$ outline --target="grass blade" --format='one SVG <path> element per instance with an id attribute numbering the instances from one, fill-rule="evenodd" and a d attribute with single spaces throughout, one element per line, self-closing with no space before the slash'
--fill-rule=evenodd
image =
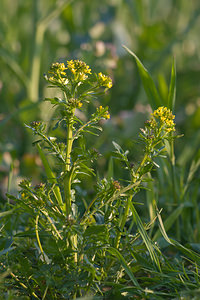
<path id="1" fill-rule="evenodd" d="M 0 218 L 4 217 L 13 213 L 14 211 L 14 209 L 12 209 L 7 211 L 1 212 L 0 213 Z"/>
<path id="2" fill-rule="evenodd" d="M 135 277 L 132 271 L 126 262 L 124 258 L 117 249 L 116 249 L 112 247 L 111 247 L 106 250 L 109 252 L 113 255 L 118 258 L 118 259 L 122 265 L 127 274 L 130 278 L 131 280 L 134 284 L 136 286 L 140 288 L 140 286 Z"/>
<path id="3" fill-rule="evenodd" d="M 140 75 L 144 88 L 150 104 L 153 110 L 157 109 L 160 105 L 161 107 L 161 101 L 156 87 L 153 81 L 153 80 L 147 70 L 139 59 L 130 49 L 125 46 L 123 46 L 124 48 L 125 49 L 135 58 L 136 62 Z"/>
<path id="4" fill-rule="evenodd" d="M 178 242 L 168 237 L 160 215 L 158 212 L 158 219 L 160 223 L 159 226 L 160 226 L 160 230 L 163 236 L 168 243 L 174 246 L 185 255 L 194 261 L 195 263 L 200 264 L 200 255 L 192 250 L 188 248 L 185 247 Z"/>
<path id="5" fill-rule="evenodd" d="M 168 99 L 168 107 L 173 113 L 174 111 L 175 102 L 176 96 L 176 67 L 175 60 L 174 58 L 172 65 L 171 74 L 171 78 L 169 90 Z"/>
<path id="6" fill-rule="evenodd" d="M 172 239 L 170 239 L 171 243 L 180 251 L 185 255 L 190 258 L 196 263 L 199 265 L 200 265 L 200 255 L 192 250 L 188 248 L 185 247 L 178 242 Z"/>
<path id="7" fill-rule="evenodd" d="M 200 165 L 200 153 L 199 153 L 196 158 L 192 161 L 189 171 L 185 186 L 184 185 L 183 195 L 185 195 L 185 194 L 188 189 L 191 182 L 194 178 L 196 171 L 199 169 Z"/>
<path id="8" fill-rule="evenodd" d="M 13 161 L 10 165 L 10 168 L 8 178 L 7 192 L 10 193 L 12 181 L 13 175 L 13 167 L 14 169 Z"/>
<path id="9" fill-rule="evenodd" d="M 174 225 L 174 223 L 182 212 L 183 208 L 184 208 L 184 204 L 182 204 L 176 208 L 164 222 L 164 225 L 163 223 L 159 212 L 158 211 L 157 215 L 159 222 L 159 228 L 156 232 L 153 238 L 153 241 L 155 241 L 162 235 L 169 243 L 169 238 L 165 238 L 167 237 L 166 232 L 167 231 Z"/>
<path id="10" fill-rule="evenodd" d="M 138 230 L 149 252 L 151 259 L 158 268 L 160 272 L 161 270 L 159 259 L 157 255 L 154 250 L 153 244 L 149 237 L 139 216 L 135 208 L 131 202 L 130 204 L 130 208 L 132 212 L 134 220 L 135 221 L 138 228 Z"/>

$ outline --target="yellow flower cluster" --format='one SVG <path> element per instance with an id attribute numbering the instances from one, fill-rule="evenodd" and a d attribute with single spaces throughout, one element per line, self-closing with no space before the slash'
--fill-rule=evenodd
<path id="1" fill-rule="evenodd" d="M 66 68 L 64 63 L 60 63 L 56 62 L 57 63 L 53 63 L 50 69 L 49 73 L 56 74 L 54 73 L 58 74 L 65 75 L 67 74 L 64 72 L 66 69 Z"/>
<path id="2" fill-rule="evenodd" d="M 57 62 L 52 64 L 50 69 L 49 74 L 53 75 L 49 77 L 48 80 L 49 80 L 53 83 L 54 83 L 58 82 L 62 84 L 66 84 L 68 83 L 68 79 L 66 78 L 66 74 L 65 70 L 68 68 L 66 68 L 64 63 L 59 63 Z"/>
<path id="3" fill-rule="evenodd" d="M 104 110 L 106 109 L 101 106 L 100 105 L 97 109 L 97 111 L 100 115 L 101 113 L 101 117 L 106 119 L 110 119 L 110 115 L 108 111 L 106 110 Z"/>
<path id="4" fill-rule="evenodd" d="M 112 81 L 110 77 L 105 75 L 100 72 L 101 73 L 98 73 L 97 81 L 98 80 L 100 86 L 103 86 L 107 88 L 111 88 L 112 86 Z"/>
<path id="5" fill-rule="evenodd" d="M 67 69 L 68 69 L 74 74 L 75 78 L 81 81 L 83 81 L 87 79 L 88 78 L 87 74 L 91 74 L 91 70 L 88 65 L 84 62 L 79 60 L 69 60 L 71 61 L 67 61 Z"/>
<path id="6" fill-rule="evenodd" d="M 163 107 L 160 107 L 151 114 L 152 115 L 151 119 L 149 123 L 151 128 L 155 128 L 157 125 L 156 119 L 159 120 L 160 124 L 161 127 L 165 127 L 164 128 L 166 132 L 170 132 L 175 131 L 175 125 L 174 121 L 173 121 L 175 117 L 170 110 L 166 107 L 162 106 Z"/>
<path id="7" fill-rule="evenodd" d="M 87 79 L 89 74 L 92 74 L 91 71 L 90 67 L 84 62 L 80 60 L 71 60 L 66 62 L 66 67 L 64 63 L 59 63 L 57 62 L 52 64 L 52 65 L 49 72 L 50 76 L 48 77 L 47 75 L 47 79 L 55 85 L 57 84 L 55 83 L 60 83 L 66 85 L 69 83 L 70 79 L 68 76 L 66 71 L 69 70 L 73 75 L 73 80 L 78 83 L 78 82 L 82 82 Z M 96 86 L 97 88 L 104 87 L 108 89 L 112 87 L 112 81 L 110 77 L 105 75 L 100 72 L 100 73 L 96 74 Z"/>

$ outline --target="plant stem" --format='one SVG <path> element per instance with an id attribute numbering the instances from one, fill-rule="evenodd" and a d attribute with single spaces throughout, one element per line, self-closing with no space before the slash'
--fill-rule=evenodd
<path id="1" fill-rule="evenodd" d="M 35 223 L 35 226 L 36 236 L 39 248 L 43 257 L 44 263 L 45 261 L 45 257 L 43 249 L 40 241 L 38 229 L 38 225 L 39 215 L 37 215 Z"/>
<path id="2" fill-rule="evenodd" d="M 69 217 L 71 210 L 71 172 L 70 174 L 71 166 L 71 155 L 73 140 L 73 121 L 75 109 L 72 110 L 72 114 L 70 117 L 68 121 L 67 128 L 67 142 L 66 157 L 65 170 L 64 170 L 66 173 L 64 181 L 64 187 L 65 199 L 66 211 L 67 217 Z"/>
<path id="3" fill-rule="evenodd" d="M 132 198 L 132 195 L 130 195 L 127 199 L 125 208 L 123 214 L 123 215 L 120 226 L 120 230 L 117 235 L 116 238 L 115 243 L 115 247 L 118 249 L 120 243 L 120 239 L 124 228 L 125 226 L 129 211 L 130 207 L 130 203 Z"/>
<path id="4" fill-rule="evenodd" d="M 37 27 L 36 28 L 35 37 L 34 56 L 33 54 L 31 73 L 31 77 L 30 81 L 29 92 L 28 94 L 32 102 L 36 102 L 38 101 L 39 93 L 39 80 L 40 74 L 41 58 L 42 48 L 45 30 L 45 29 L 42 25 Z"/>
<path id="5" fill-rule="evenodd" d="M 77 234 L 73 235 L 71 238 L 72 240 L 73 250 L 75 250 L 76 252 L 77 248 Z M 78 258 L 77 251 L 74 255 L 74 262 L 77 263 L 78 262 Z"/>
<path id="6" fill-rule="evenodd" d="M 118 233 L 116 237 L 115 243 L 115 247 L 118 249 L 120 243 L 120 239 L 127 219 L 130 207 L 131 200 L 133 196 L 133 193 L 131 193 L 127 199 L 125 208 L 124 209 L 123 215 L 121 221 L 120 227 L 120 231 Z M 140 173 L 148 158 L 148 153 L 145 153 L 144 157 L 137 170 L 136 175 L 138 175 L 134 178 L 133 179 L 133 183 L 136 183 L 136 180 L 141 180 L 142 175 Z"/>
<path id="7" fill-rule="evenodd" d="M 33 53 L 31 69 L 31 76 L 29 84 L 28 95 L 29 96 L 31 101 L 33 102 L 37 102 L 39 97 L 39 81 L 41 64 L 42 52 L 43 43 L 44 39 L 44 35 L 49 25 L 55 18 L 59 16 L 62 12 L 72 1 L 61 1 L 60 4 L 57 4 L 48 15 L 40 19 L 38 19 L 39 12 L 38 9 L 39 0 L 35 0 L 33 1 L 34 7 L 35 16 L 34 25 L 34 42 L 33 49 L 34 49 Z"/>
<path id="8" fill-rule="evenodd" d="M 172 187 L 174 203 L 176 206 L 177 208 L 179 204 L 179 203 L 176 191 L 176 171 L 175 162 L 174 145 L 174 140 L 172 140 L 170 144 L 170 158 L 171 162 L 172 178 Z M 177 237 L 180 241 L 180 229 L 179 218 L 177 218 L 176 223 L 176 229 Z"/>

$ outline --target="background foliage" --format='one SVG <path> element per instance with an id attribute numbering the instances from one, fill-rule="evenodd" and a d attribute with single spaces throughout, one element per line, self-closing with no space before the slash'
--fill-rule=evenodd
<path id="1" fill-rule="evenodd" d="M 177 83 L 176 122 L 180 132 L 184 134 L 184 138 L 177 141 L 178 163 L 187 166 L 188 161 L 193 157 L 198 148 L 200 140 L 199 126 L 200 122 L 199 77 L 199 41 L 198 37 L 200 6 L 197 0 L 186 2 L 182 0 L 166 1 L 162 0 L 142 1 L 133 0 L 127 1 L 113 0 L 91 1 L 45 1 L 1 1 L 0 16 L 0 60 L 1 74 L 0 78 L 1 108 L 1 141 L 1 198 L 3 202 L 5 188 L 7 189 L 7 177 L 10 164 L 14 163 L 14 178 L 27 176 L 36 177 L 39 171 L 36 165 L 40 164 L 31 145 L 31 134 L 24 127 L 24 123 L 36 119 L 47 120 L 52 110 L 40 102 L 47 93 L 45 80 L 41 80 L 42 76 L 48 69 L 52 61 L 62 61 L 73 58 L 80 58 L 87 62 L 97 72 L 101 67 L 113 77 L 114 87 L 107 97 L 102 99 L 103 104 L 108 104 L 111 110 L 112 120 L 105 125 L 106 131 L 100 142 L 105 152 L 111 148 L 110 138 L 133 148 L 132 141 L 145 118 L 147 99 L 141 84 L 136 66 L 132 59 L 122 47 L 123 43 L 136 53 L 159 84 L 160 92 L 163 98 L 167 95 L 170 68 L 173 56 L 176 58 L 177 70 Z"/>

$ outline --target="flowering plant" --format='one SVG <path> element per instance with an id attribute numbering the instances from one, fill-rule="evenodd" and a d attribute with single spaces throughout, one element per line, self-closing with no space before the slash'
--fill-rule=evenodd
<path id="1" fill-rule="evenodd" d="M 123 277 L 123 273 L 119 273 L 121 264 L 136 287 L 141 290 L 140 285 L 121 253 L 128 248 L 132 252 L 140 235 L 152 261 L 155 265 L 156 270 L 161 271 L 158 248 L 150 239 L 134 206 L 133 199 L 135 195 L 143 186 L 143 182 L 147 180 L 147 175 L 155 164 L 155 158 L 163 154 L 165 141 L 173 139 L 173 134 L 175 129 L 174 116 L 168 108 L 160 107 L 153 112 L 150 119 L 141 130 L 140 137 L 145 145 L 143 158 L 137 166 L 133 166 L 128 157 L 128 151 L 124 151 L 117 143 L 113 142 L 115 149 L 114 156 L 121 161 L 125 168 L 129 173 L 129 179 L 126 185 L 112 177 L 97 180 L 96 190 L 93 199 L 89 202 L 82 197 L 82 205 L 76 191 L 82 175 L 94 174 L 93 170 L 87 165 L 88 161 L 92 162 L 99 155 L 95 150 L 86 150 L 86 145 L 78 144 L 86 132 L 93 133 L 101 129 L 98 124 L 100 120 L 111 118 L 107 107 L 99 106 L 86 122 L 78 117 L 77 110 L 82 110 L 92 97 L 97 96 L 102 88 L 105 92 L 112 87 L 112 79 L 102 73 L 92 74 L 90 67 L 80 60 L 72 60 L 65 63 L 54 63 L 45 78 L 51 87 L 58 88 L 62 91 L 62 97 L 44 99 L 59 109 L 59 116 L 54 128 L 65 128 L 65 140 L 61 141 L 57 138 L 48 135 L 45 124 L 37 120 L 26 126 L 41 138 L 35 141 L 46 175 L 46 181 L 35 186 L 28 180 L 23 180 L 20 184 L 21 189 L 18 198 L 7 195 L 17 203 L 15 208 L 17 212 L 25 213 L 25 225 L 23 233 L 18 232 L 15 238 L 15 250 L 18 254 L 16 259 L 21 262 L 25 250 L 20 248 L 19 238 L 21 234 L 27 237 L 27 249 L 34 249 L 32 257 L 24 260 L 24 264 L 32 267 L 25 268 L 27 281 L 23 280 L 22 272 L 18 269 L 19 287 L 29 290 L 29 294 L 37 299 L 48 297 L 48 299 L 58 299 L 62 294 L 62 297 L 75 298 L 92 292 L 96 294 L 103 294 L 103 282 L 117 274 L 117 278 Z M 138 233 L 131 233 L 133 223 L 137 223 Z M 49 156 L 53 157 L 57 167 L 55 172 L 54 168 L 55 164 L 50 163 Z M 126 225 L 131 217 L 132 221 L 127 230 Z M 16 281 L 16 277 L 13 272 L 11 277 Z"/>

